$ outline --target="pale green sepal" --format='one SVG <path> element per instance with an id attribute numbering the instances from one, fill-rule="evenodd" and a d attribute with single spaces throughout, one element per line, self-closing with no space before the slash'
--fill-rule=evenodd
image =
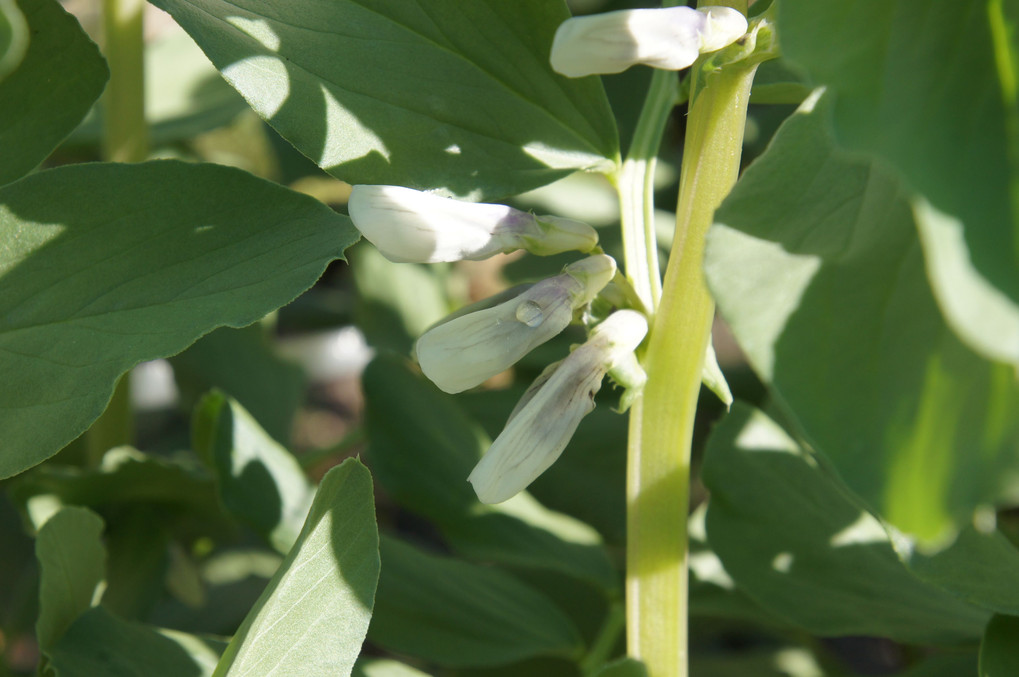
<path id="1" fill-rule="evenodd" d="M 0 0 L 0 82 L 4 79 L 20 65 L 27 51 L 29 40 L 29 31 L 27 21 L 14 0 Z"/>
<path id="2" fill-rule="evenodd" d="M 727 410 L 730 408 L 733 401 L 733 397 L 730 388 L 718 363 L 715 351 L 711 342 L 709 341 L 706 348 L 705 358 L 702 369 L 702 381 L 703 385 L 716 394 L 725 405 Z"/>

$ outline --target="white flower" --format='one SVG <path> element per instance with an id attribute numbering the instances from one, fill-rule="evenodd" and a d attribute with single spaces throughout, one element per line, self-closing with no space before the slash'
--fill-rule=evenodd
<path id="1" fill-rule="evenodd" d="M 597 233 L 589 225 L 569 219 L 534 215 L 503 205 L 465 202 L 398 186 L 358 185 L 353 187 L 348 203 L 349 215 L 359 231 L 390 261 L 428 263 L 485 259 L 497 253 L 525 249 L 541 256 L 573 250 L 590 251 L 598 242 Z"/>
<path id="2" fill-rule="evenodd" d="M 492 307 L 460 315 L 431 328 L 418 339 L 415 351 L 423 373 L 441 389 L 449 393 L 456 393 L 478 385 L 511 366 L 534 348 L 561 332 L 571 322 L 575 310 L 587 304 L 614 276 L 616 269 L 614 259 L 605 255 L 595 255 L 566 266 L 563 273 L 535 284 L 520 295 Z"/>
<path id="3" fill-rule="evenodd" d="M 686 7 L 625 10 L 572 18 L 561 24 L 555 35 L 550 56 L 551 65 L 556 72 L 574 78 L 588 75 L 619 73 L 636 64 L 642 64 L 666 70 L 679 70 L 691 66 L 700 54 L 721 49 L 746 33 L 748 25 L 746 18 L 737 10 L 726 7 L 705 7 L 698 10 Z"/>
<path id="4" fill-rule="evenodd" d="M 562 361 L 546 369 L 525 394 L 510 417 L 504 429 L 468 478 L 482 503 L 497 503 L 507 500 L 524 489 L 556 460 L 568 443 L 583 417 L 593 409 L 595 396 L 606 373 L 628 358 L 646 335 L 647 323 L 643 315 L 633 310 L 621 310 L 614 313 L 592 331 L 590 338 Z"/>

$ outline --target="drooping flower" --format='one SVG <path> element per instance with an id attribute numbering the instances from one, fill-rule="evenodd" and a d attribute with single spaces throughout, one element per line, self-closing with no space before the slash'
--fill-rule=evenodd
<path id="1" fill-rule="evenodd" d="M 563 273 L 537 283 L 515 297 L 491 307 L 459 315 L 430 329 L 419 338 L 415 348 L 418 361 L 425 375 L 444 392 L 456 393 L 475 386 L 508 368 L 533 349 L 559 333 L 572 321 L 575 310 L 589 303 L 612 278 L 617 270 L 612 257 L 599 254 L 578 261 L 565 267 Z"/>
<path id="2" fill-rule="evenodd" d="M 666 70 L 679 70 L 691 66 L 700 54 L 721 49 L 746 33 L 749 24 L 741 12 L 727 7 L 705 7 L 698 10 L 682 7 L 624 10 L 571 18 L 561 24 L 555 35 L 550 56 L 551 65 L 556 72 L 574 78 L 588 75 L 619 73 L 636 64 L 642 64 Z"/>
<path id="3" fill-rule="evenodd" d="M 574 250 L 588 252 L 596 246 L 599 237 L 592 227 L 579 221 L 553 216 L 537 216 L 504 205 L 465 202 L 398 186 L 374 185 L 358 185 L 353 187 L 348 203 L 349 214 L 355 226 L 388 259 L 395 262 L 429 263 L 484 259 L 498 253 L 523 249 L 539 255 L 548 255 Z"/>
<path id="4" fill-rule="evenodd" d="M 630 310 L 618 310 L 593 330 L 588 340 L 564 359 L 546 369 L 526 392 L 507 422 L 506 426 L 468 478 L 482 503 L 497 503 L 507 500 L 524 489 L 557 459 L 570 440 L 583 417 L 593 409 L 595 397 L 606 373 L 625 362 L 628 369 L 632 369 L 629 358 L 646 334 L 648 326 L 643 314 Z"/>

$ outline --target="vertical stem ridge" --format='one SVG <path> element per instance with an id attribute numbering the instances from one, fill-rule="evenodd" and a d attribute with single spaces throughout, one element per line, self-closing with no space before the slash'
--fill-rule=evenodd
<path id="1" fill-rule="evenodd" d="M 641 400 L 634 404 L 631 415 L 628 466 L 627 617 L 629 654 L 644 661 L 650 677 L 684 677 L 688 674 L 687 635 L 687 519 L 689 499 L 691 441 L 704 357 L 710 336 L 714 305 L 703 279 L 702 263 L 705 235 L 713 220 L 714 212 L 734 184 L 738 174 L 749 93 L 756 66 L 735 64 L 715 74 L 690 107 L 677 211 L 677 230 L 664 283 L 661 304 L 654 318 L 645 359 L 648 380 Z"/>

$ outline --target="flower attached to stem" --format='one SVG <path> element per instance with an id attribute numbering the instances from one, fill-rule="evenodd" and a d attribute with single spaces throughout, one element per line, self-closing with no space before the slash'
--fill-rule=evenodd
<path id="1" fill-rule="evenodd" d="M 726 7 L 705 7 L 697 10 L 681 6 L 655 9 L 624 10 L 567 19 L 558 29 L 555 35 L 550 56 L 551 65 L 556 72 L 572 78 L 590 75 L 619 73 L 636 64 L 642 64 L 666 70 L 680 70 L 691 66 L 700 54 L 715 51 L 729 45 L 747 32 L 747 19 L 737 10 Z"/>
<path id="2" fill-rule="evenodd" d="M 551 216 L 536 216 L 504 205 L 465 202 L 398 186 L 374 185 L 358 185 L 353 187 L 348 204 L 349 214 L 355 226 L 388 259 L 395 262 L 429 263 L 484 259 L 501 252 L 505 253 L 521 249 L 540 255 L 549 255 L 574 250 L 589 252 L 597 245 L 598 237 L 592 226 L 570 219 Z"/>
<path id="3" fill-rule="evenodd" d="M 566 266 L 562 274 L 539 282 L 517 296 L 492 307 L 460 315 L 431 328 L 418 339 L 416 346 L 417 358 L 425 375 L 445 392 L 456 393 L 478 385 L 511 366 L 533 349 L 563 331 L 573 319 L 575 310 L 587 305 L 615 275 L 616 265 L 611 257 L 599 253 Z"/>
<path id="4" fill-rule="evenodd" d="M 507 500 L 524 489 L 557 459 L 570 440 L 583 417 L 593 409 L 595 396 L 606 374 L 624 364 L 631 375 L 636 363 L 629 359 L 646 334 L 649 325 L 643 315 L 633 310 L 619 310 L 595 327 L 588 340 L 560 362 L 549 366 L 527 391 L 508 420 L 506 426 L 468 478 L 482 503 L 497 503 Z"/>

